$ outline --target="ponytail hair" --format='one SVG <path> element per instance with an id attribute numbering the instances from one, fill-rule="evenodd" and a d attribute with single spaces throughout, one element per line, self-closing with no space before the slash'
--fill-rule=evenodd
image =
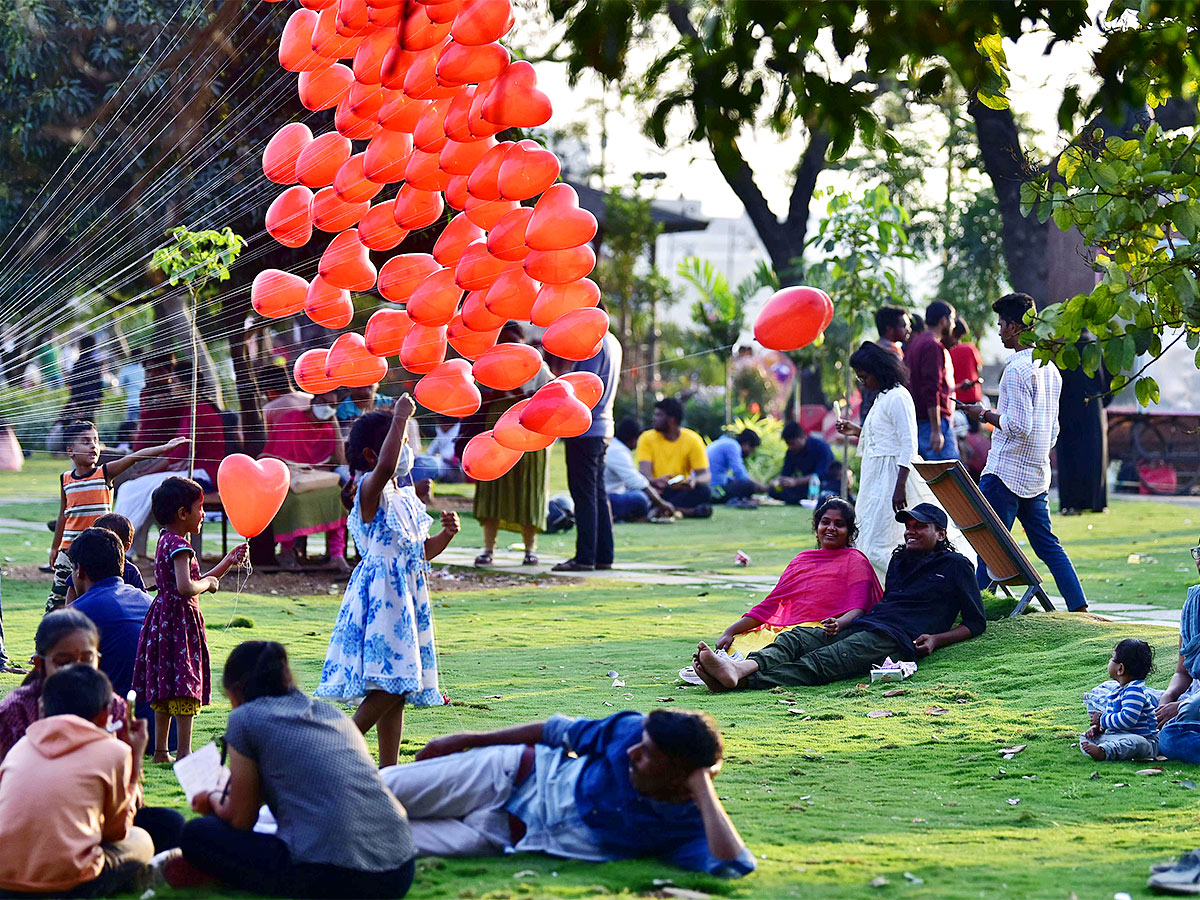
<path id="1" fill-rule="evenodd" d="M 68 607 L 47 613 L 40 622 L 35 634 L 35 653 L 43 658 L 67 635 L 76 632 L 87 632 L 98 648 L 100 639 L 98 628 L 89 617 L 79 610 Z M 39 682 L 44 678 L 44 669 L 36 668 L 22 681 L 23 685 Z"/>
<path id="2" fill-rule="evenodd" d="M 286 650 L 282 644 L 272 641 L 246 641 L 234 648 L 227 659 L 223 674 L 223 686 L 226 691 L 236 690 L 245 703 L 261 697 L 284 696 L 295 689 L 295 680 L 290 668 Z"/>

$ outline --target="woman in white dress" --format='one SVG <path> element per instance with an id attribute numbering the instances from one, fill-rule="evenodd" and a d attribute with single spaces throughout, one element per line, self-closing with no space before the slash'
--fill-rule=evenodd
<path id="1" fill-rule="evenodd" d="M 908 371 L 897 354 L 874 343 L 866 342 L 852 355 L 850 361 L 863 388 L 880 392 L 861 427 L 846 420 L 839 420 L 836 427 L 840 434 L 859 437 L 857 452 L 861 460 L 860 485 L 856 506 L 859 535 L 855 545 L 870 561 L 882 585 L 893 552 L 903 540 L 904 525 L 895 520 L 895 512 L 922 502 L 940 505 L 920 475 L 910 475 L 911 463 L 917 456 L 916 414 L 913 401 L 907 387 Z M 957 550 L 974 563 L 975 554 L 952 522 L 946 534 Z"/>

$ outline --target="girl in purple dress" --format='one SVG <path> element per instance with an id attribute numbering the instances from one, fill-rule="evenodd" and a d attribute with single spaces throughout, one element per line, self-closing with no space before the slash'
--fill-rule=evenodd
<path id="1" fill-rule="evenodd" d="M 172 762 L 166 747 L 171 718 L 176 721 L 179 759 L 191 753 L 192 723 L 201 705 L 210 704 L 211 673 L 204 621 L 198 599 L 200 594 L 219 590 L 219 579 L 244 558 L 247 548 L 245 543 L 231 550 L 208 574 L 201 576 L 197 557 L 186 536 L 199 533 L 203 522 L 204 489 L 194 481 L 179 476 L 166 479 L 152 494 L 152 512 L 162 528 L 157 548 L 154 571 L 158 592 L 147 613 L 139 641 L 133 681 L 134 690 L 148 701 L 155 714 L 155 746 L 153 762 Z"/>

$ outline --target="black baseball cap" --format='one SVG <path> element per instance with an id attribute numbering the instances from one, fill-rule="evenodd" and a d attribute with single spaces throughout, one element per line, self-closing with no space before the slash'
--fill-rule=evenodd
<path id="1" fill-rule="evenodd" d="M 898 511 L 895 516 L 896 521 L 904 523 L 911 519 L 925 523 L 934 524 L 940 528 L 945 529 L 948 524 L 948 519 L 944 510 L 931 503 L 921 503 L 911 508 Z"/>

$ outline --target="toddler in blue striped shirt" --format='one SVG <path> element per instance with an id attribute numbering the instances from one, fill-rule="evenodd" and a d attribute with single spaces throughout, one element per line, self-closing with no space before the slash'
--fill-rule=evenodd
<path id="1" fill-rule="evenodd" d="M 1108 675 L 1120 685 L 1110 696 L 1105 712 L 1090 711 L 1091 727 L 1080 739 L 1080 749 L 1095 761 L 1154 758 L 1158 753 L 1157 740 L 1158 731 L 1155 713 L 1156 704 L 1146 692 L 1145 679 L 1153 669 L 1153 650 L 1144 640 L 1124 639 L 1117 644 L 1108 665 Z"/>

